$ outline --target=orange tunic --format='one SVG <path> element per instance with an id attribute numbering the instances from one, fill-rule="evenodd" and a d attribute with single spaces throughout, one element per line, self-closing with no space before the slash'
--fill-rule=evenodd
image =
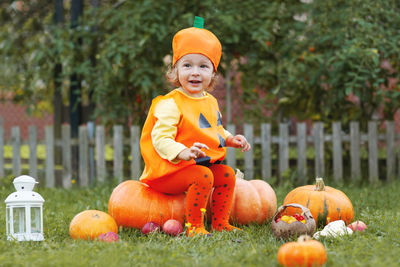
<path id="1" fill-rule="evenodd" d="M 190 97 L 176 89 L 166 95 L 158 97 L 154 99 L 150 108 L 148 116 L 143 127 L 140 144 L 142 154 L 145 164 L 145 168 L 140 178 L 142 182 L 159 178 L 176 172 L 185 167 L 196 164 L 204 165 L 206 166 L 212 163 L 218 163 L 222 161 L 226 155 L 225 134 L 217 101 L 212 95 L 207 94 L 203 97 L 197 98 Z M 188 161 L 181 161 L 176 164 L 172 163 L 165 159 L 161 158 L 155 149 L 152 142 L 151 134 L 153 127 L 157 120 L 154 114 L 155 107 L 160 100 L 172 98 L 179 110 L 181 115 L 177 127 L 177 132 L 175 141 L 181 143 L 187 147 L 191 147 L 196 142 L 205 143 L 209 148 L 209 150 L 202 150 L 206 153 L 206 157 Z"/>

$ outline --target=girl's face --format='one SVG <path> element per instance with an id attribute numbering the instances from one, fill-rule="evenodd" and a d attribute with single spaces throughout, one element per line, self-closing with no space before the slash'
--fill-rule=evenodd
<path id="1" fill-rule="evenodd" d="M 195 97 L 200 97 L 204 95 L 203 90 L 207 89 L 211 82 L 214 73 L 213 66 L 211 62 L 206 56 L 199 54 L 187 54 L 180 59 L 177 64 L 178 79 L 181 85 L 181 89 L 190 96 Z"/>

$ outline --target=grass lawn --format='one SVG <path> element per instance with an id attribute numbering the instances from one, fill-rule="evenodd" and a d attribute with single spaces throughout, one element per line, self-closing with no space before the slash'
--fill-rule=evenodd
<path id="1" fill-rule="evenodd" d="M 284 242 L 275 239 L 270 230 L 270 224 L 242 226 L 243 231 L 232 233 L 216 233 L 212 237 L 191 239 L 184 237 L 170 237 L 161 233 L 144 236 L 137 230 L 122 229 L 119 234 L 121 241 L 116 243 L 107 243 L 72 240 L 69 236 L 68 229 L 71 219 L 79 212 L 88 209 L 107 211 L 108 199 L 115 184 L 89 189 L 74 189 L 70 190 L 37 188 L 37 191 L 45 198 L 44 213 L 45 242 L 10 242 L 6 240 L 5 229 L 5 206 L 4 201 L 0 212 L 0 266 L 222 266 L 278 266 L 276 254 L 279 248 Z M 327 266 L 398 266 L 400 251 L 400 205 L 400 181 L 395 183 L 361 187 L 351 186 L 337 187 L 348 195 L 355 208 L 355 219 L 364 221 L 368 227 L 366 232 L 336 239 L 326 239 L 322 241 L 326 248 L 328 257 Z M 14 190 L 9 179 L 0 179 L 0 197 L 2 201 Z M 282 204 L 285 195 L 292 189 L 287 186 L 274 187 L 278 198 L 278 205 Z"/>

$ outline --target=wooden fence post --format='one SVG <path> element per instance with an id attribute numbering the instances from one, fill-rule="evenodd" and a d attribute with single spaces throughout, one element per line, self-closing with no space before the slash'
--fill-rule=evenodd
<path id="1" fill-rule="evenodd" d="M 340 122 L 333 122 L 332 125 L 332 134 L 333 156 L 333 177 L 335 182 L 342 182 L 343 180 L 343 168 L 342 147 L 341 126 Z"/>
<path id="2" fill-rule="evenodd" d="M 304 123 L 297 123 L 297 169 L 299 177 L 299 179 L 301 184 L 305 184 L 307 181 L 307 141 L 306 128 L 306 124 Z"/>
<path id="3" fill-rule="evenodd" d="M 397 144 L 396 149 L 397 147 L 397 154 L 396 152 L 397 157 L 398 161 L 397 159 L 397 176 L 396 178 L 397 180 L 400 179 L 400 133 L 398 133 L 396 134 L 397 140 Z"/>
<path id="4" fill-rule="evenodd" d="M 351 178 L 353 181 L 360 180 L 361 178 L 361 169 L 360 148 L 360 138 L 359 123 L 354 121 L 350 123 L 350 154 L 351 174 Z"/>
<path id="5" fill-rule="evenodd" d="M 391 182 L 394 178 L 395 174 L 395 132 L 394 125 L 393 121 L 386 121 L 386 169 L 387 171 L 386 176 L 386 180 Z"/>
<path id="6" fill-rule="evenodd" d="M 227 147 L 227 155 L 226 157 L 227 165 L 234 169 L 235 173 L 236 171 L 236 149 L 231 147 Z M 234 137 L 236 133 L 236 128 L 234 124 L 228 124 L 227 129 Z"/>
<path id="7" fill-rule="evenodd" d="M 267 181 L 271 178 L 272 174 L 271 161 L 271 125 L 266 123 L 262 123 L 264 124 L 261 124 L 261 152 L 262 158 L 261 162 L 262 166 L 261 165 L 262 179 L 266 181 Z"/>
<path id="8" fill-rule="evenodd" d="M 63 167 L 62 178 L 62 187 L 67 189 L 72 187 L 72 172 L 71 151 L 71 132 L 70 125 L 68 124 L 63 124 L 61 130 L 63 131 L 61 132 L 62 138 L 62 163 Z"/>
<path id="9" fill-rule="evenodd" d="M 88 156 L 89 152 L 88 141 L 88 134 L 87 127 L 82 125 L 83 126 L 79 126 L 79 157 L 79 182 L 80 186 L 85 186 L 83 187 L 89 186 L 89 177 L 88 162 L 89 164 Z"/>
<path id="10" fill-rule="evenodd" d="M 0 117 L 0 178 L 4 177 L 5 176 L 4 167 L 4 132 L 3 123 L 3 119 L 4 118 Z"/>
<path id="11" fill-rule="evenodd" d="M 49 125 L 45 127 L 45 137 L 46 153 L 45 166 L 46 170 L 45 174 L 46 180 L 46 187 L 55 187 L 54 163 L 54 135 L 53 126 Z"/>
<path id="12" fill-rule="evenodd" d="M 375 121 L 372 121 L 368 122 L 368 151 L 369 175 L 369 179 L 370 183 L 374 183 L 374 182 L 378 181 L 379 176 L 378 169 L 378 145 L 377 122 Z"/>
<path id="13" fill-rule="evenodd" d="M 251 151 L 245 152 L 245 157 L 244 159 L 245 163 L 245 175 L 246 179 L 250 180 L 254 178 L 254 152 L 253 154 L 254 149 L 249 150 Z M 244 124 L 244 134 L 246 138 L 251 146 L 252 147 L 254 147 L 253 128 L 253 125 L 251 124 Z"/>
<path id="14" fill-rule="evenodd" d="M 116 125 L 114 126 L 113 127 L 113 131 L 114 151 L 114 177 L 118 179 L 118 183 L 123 181 L 123 129 L 121 125 Z"/>
<path id="15" fill-rule="evenodd" d="M 37 176 L 37 131 L 36 126 L 29 126 L 28 130 L 29 134 L 29 175 L 35 178 L 35 179 L 39 178 Z"/>
<path id="16" fill-rule="evenodd" d="M 286 123 L 280 123 L 279 126 L 279 176 L 281 180 L 282 176 L 287 169 L 289 169 L 289 139 L 288 124 Z"/>
<path id="17" fill-rule="evenodd" d="M 97 182 L 102 183 L 104 183 L 106 179 L 106 170 L 105 149 L 105 131 L 104 126 L 99 125 L 97 126 L 96 127 L 96 162 Z"/>
<path id="18" fill-rule="evenodd" d="M 94 148 L 93 142 L 94 140 L 94 136 L 95 126 L 93 121 L 89 121 L 87 125 L 88 141 L 88 158 L 89 178 L 89 185 L 93 187 L 95 184 L 95 175 Z"/>
<path id="19" fill-rule="evenodd" d="M 138 180 L 141 174 L 141 163 L 140 142 L 140 128 L 137 126 L 131 126 L 130 132 L 130 136 L 131 156 L 131 178 L 137 180 Z"/>
<path id="20" fill-rule="evenodd" d="M 318 177 L 323 177 L 325 174 L 324 150 L 324 132 L 323 123 L 317 121 L 314 125 L 314 137 L 315 157 L 315 176 Z"/>
<path id="21" fill-rule="evenodd" d="M 13 173 L 15 176 L 19 176 L 21 173 L 21 165 L 20 146 L 20 128 L 17 126 L 11 128 L 12 147 L 13 159 L 12 157 L 13 169 Z"/>

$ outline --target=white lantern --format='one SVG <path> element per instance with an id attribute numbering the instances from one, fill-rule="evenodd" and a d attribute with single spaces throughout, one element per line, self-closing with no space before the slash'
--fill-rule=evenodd
<path id="1" fill-rule="evenodd" d="M 44 240 L 43 229 L 43 206 L 44 200 L 42 196 L 36 192 L 32 191 L 36 183 L 35 179 L 29 176 L 23 175 L 14 179 L 13 184 L 17 191 L 9 195 L 5 200 L 6 206 L 7 240 L 28 241 L 40 241 Z"/>

